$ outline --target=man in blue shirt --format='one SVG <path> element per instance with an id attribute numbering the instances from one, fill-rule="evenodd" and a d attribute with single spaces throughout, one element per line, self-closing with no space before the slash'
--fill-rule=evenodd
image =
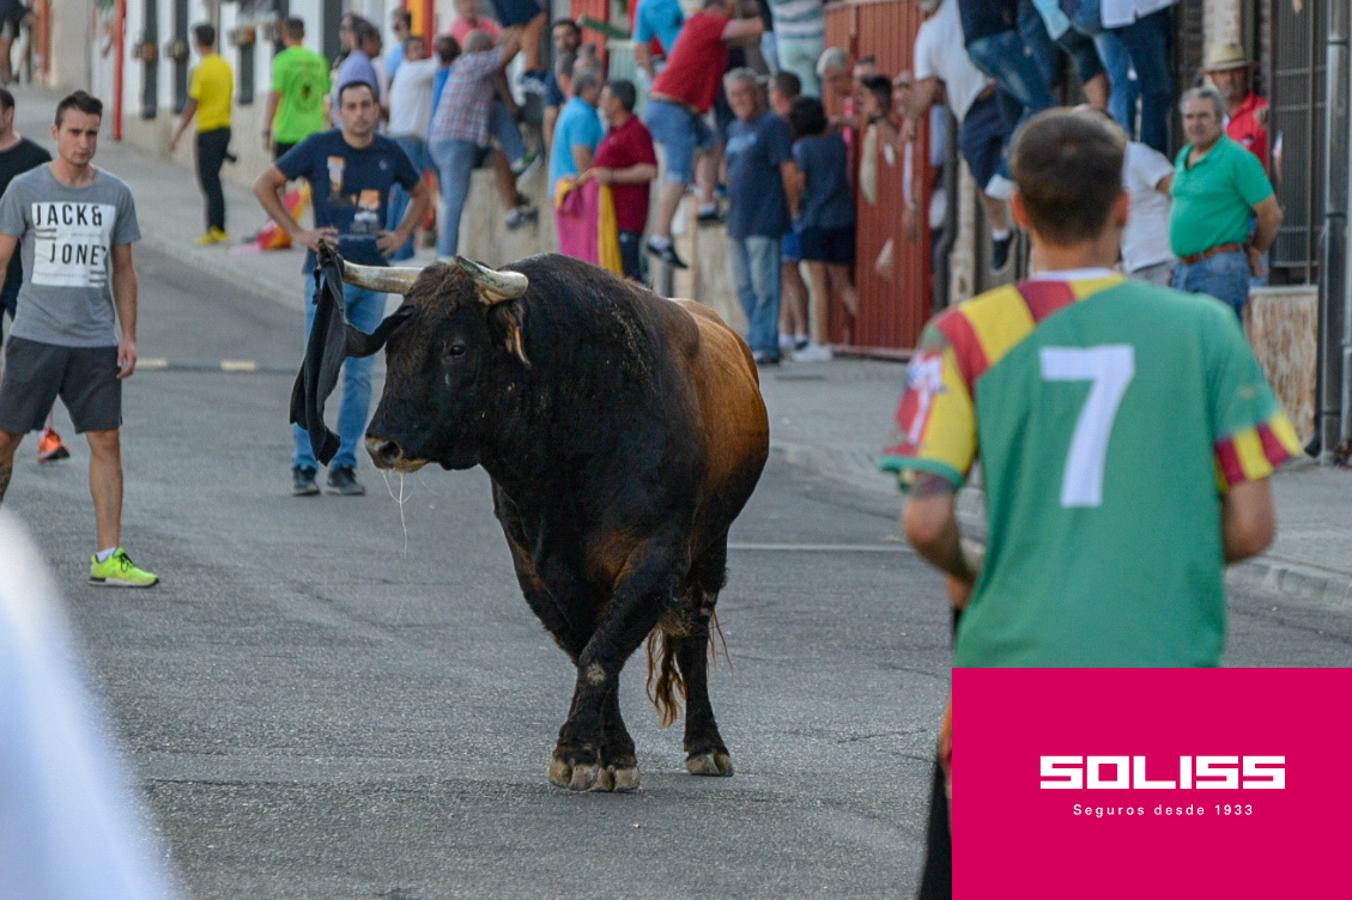
<path id="1" fill-rule="evenodd" d="M 354 48 L 343 61 L 334 80 L 334 109 L 337 110 L 340 105 L 338 98 L 343 87 L 354 82 L 366 83 L 372 87 L 378 106 L 384 102 L 381 88 L 382 80 L 378 75 L 373 61 L 379 56 L 383 47 L 383 41 L 377 28 L 368 22 L 357 22 L 354 32 Z"/>
<path id="2" fill-rule="evenodd" d="M 343 257 L 354 264 L 388 266 L 387 256 L 408 240 L 430 207 L 429 192 L 411 161 L 393 140 L 375 133 L 380 111 L 373 86 L 355 81 L 338 90 L 341 129 L 315 133 L 288 152 L 258 178 L 253 191 L 265 210 L 296 242 L 308 248 L 303 268 L 306 278 L 306 341 L 313 325 L 315 312 L 313 272 L 320 240 L 336 245 Z M 372 357 L 346 359 L 343 394 L 338 424 L 341 446 L 329 469 L 328 491 L 343 495 L 361 495 L 365 489 L 355 480 L 356 448 L 360 445 L 370 409 Z M 345 284 L 345 316 L 359 330 L 371 333 L 383 318 L 386 295 Z M 293 495 L 303 496 L 320 493 L 314 480 L 318 467 L 307 432 L 294 425 Z M 303 178 L 310 182 L 316 227 L 303 229 L 286 210 L 278 194 L 288 181 Z M 403 220 L 393 232 L 384 229 L 390 188 L 397 183 L 410 194 L 411 201 Z"/>
<path id="3" fill-rule="evenodd" d="M 739 300 L 748 318 L 747 341 L 758 365 L 771 365 L 779 363 L 778 323 L 779 319 L 781 237 L 791 229 L 785 187 L 796 173 L 788 124 L 765 106 L 755 72 L 741 67 L 726 74 L 723 85 L 736 119 L 729 127 L 726 149 L 729 195 L 727 226 L 730 265 Z"/>
<path id="4" fill-rule="evenodd" d="M 657 74 L 650 43 L 655 37 L 661 45 L 664 57 L 670 57 L 684 22 L 684 15 L 678 0 L 640 0 L 636 16 L 636 24 L 634 36 L 634 51 L 636 62 L 646 73 L 650 84 Z"/>
<path id="5" fill-rule="evenodd" d="M 571 96 L 563 107 L 554 135 L 554 143 L 551 149 L 549 167 L 549 195 L 553 197 L 559 179 L 565 176 L 575 176 L 590 167 L 592 157 L 596 148 L 604 137 L 604 131 L 596 107 L 601 88 L 599 76 L 585 70 L 572 79 Z"/>
<path id="6" fill-rule="evenodd" d="M 553 146 L 553 133 L 562 107 L 568 98 L 559 82 L 555 69 L 552 65 L 545 84 L 544 137 L 546 149 Z M 572 19 L 560 19 L 554 23 L 551 34 L 553 43 L 555 65 L 562 58 L 566 56 L 572 57 L 577 53 L 581 44 L 581 30 Z"/>

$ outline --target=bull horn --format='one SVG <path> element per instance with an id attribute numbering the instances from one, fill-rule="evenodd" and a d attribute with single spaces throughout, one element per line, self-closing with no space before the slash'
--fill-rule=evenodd
<path id="1" fill-rule="evenodd" d="M 523 296 L 529 285 L 527 276 L 518 272 L 495 270 L 456 255 L 454 262 L 478 287 L 481 299 L 488 304 L 514 299 Z"/>
<path id="2" fill-rule="evenodd" d="M 392 267 L 359 265 L 342 260 L 343 282 L 359 287 L 376 291 L 407 295 L 421 272 L 421 268 L 411 267 Z"/>

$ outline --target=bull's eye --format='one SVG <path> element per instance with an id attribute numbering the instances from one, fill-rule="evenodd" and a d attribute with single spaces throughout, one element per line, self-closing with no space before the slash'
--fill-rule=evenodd
<path id="1" fill-rule="evenodd" d="M 447 345 L 445 351 L 447 358 L 456 359 L 463 357 L 467 352 L 467 346 L 459 342 L 455 342 Z"/>

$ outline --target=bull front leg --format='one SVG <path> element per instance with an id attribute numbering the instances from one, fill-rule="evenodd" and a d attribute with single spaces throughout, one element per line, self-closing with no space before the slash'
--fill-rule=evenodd
<path id="1" fill-rule="evenodd" d="M 619 714 L 618 687 L 620 671 L 669 606 L 678 582 L 676 572 L 684 568 L 672 541 L 648 541 L 638 547 L 629 558 L 615 586 L 609 608 L 577 660 L 577 681 L 570 716 L 561 729 L 549 773 L 551 782 L 571 790 L 633 790 L 639 786 L 639 773 L 632 743 Z"/>

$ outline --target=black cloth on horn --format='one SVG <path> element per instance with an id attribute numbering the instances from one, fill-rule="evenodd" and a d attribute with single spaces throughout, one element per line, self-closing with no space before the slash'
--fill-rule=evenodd
<path id="1" fill-rule="evenodd" d="M 349 325 L 345 318 L 341 256 L 326 245 L 321 245 L 313 277 L 317 280 L 314 298 L 317 307 L 303 362 L 294 384 L 290 407 L 290 421 L 308 431 L 315 458 L 326 466 L 337 453 L 341 439 L 324 424 L 324 404 L 336 385 L 345 358 L 370 356 L 384 346 L 391 333 L 413 314 L 413 306 L 406 304 L 384 319 L 372 334 L 367 334 Z"/>

